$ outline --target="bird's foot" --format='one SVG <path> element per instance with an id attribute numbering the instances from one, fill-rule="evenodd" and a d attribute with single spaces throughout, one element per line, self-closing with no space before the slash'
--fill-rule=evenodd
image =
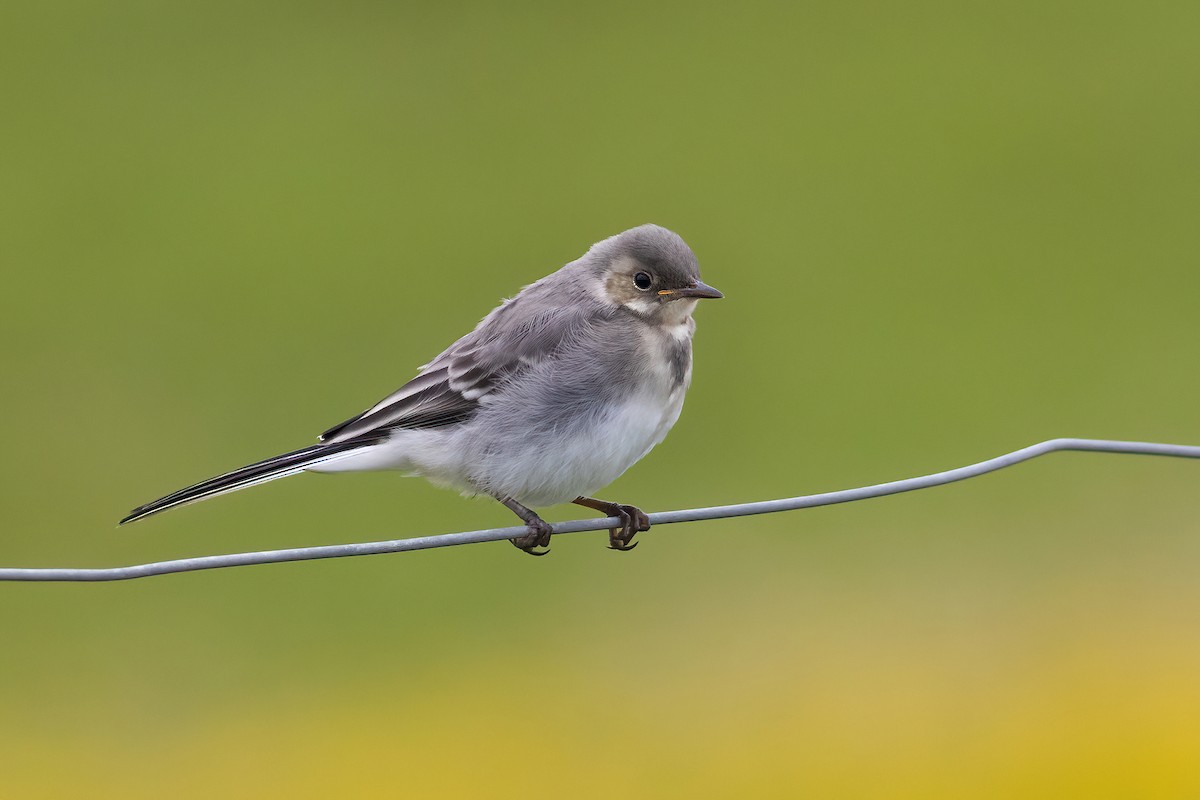
<path id="1" fill-rule="evenodd" d="M 609 512 L 611 516 L 616 516 L 621 518 L 623 525 L 619 528 L 610 529 L 610 542 L 609 549 L 625 552 L 634 549 L 638 543 L 632 541 L 637 533 L 649 530 L 651 526 L 647 515 L 637 507 L 621 504 L 613 504 L 613 509 Z"/>
<path id="2" fill-rule="evenodd" d="M 509 540 L 512 544 L 526 553 L 533 556 L 543 556 L 549 553 L 549 547 L 552 530 L 552 525 L 537 517 L 535 520 L 527 521 L 528 534 Z M 547 548 L 540 551 L 536 548 Z"/>
<path id="3" fill-rule="evenodd" d="M 526 534 L 509 540 L 514 546 L 531 555 L 542 556 L 549 552 L 550 539 L 553 532 L 552 526 L 541 518 L 537 513 L 510 497 L 496 496 L 499 501 L 519 516 L 530 531 Z M 539 547 L 547 549 L 538 552 Z"/>
<path id="4" fill-rule="evenodd" d="M 622 523 L 621 527 L 610 529 L 610 549 L 621 551 L 633 550 L 637 545 L 631 541 L 637 533 L 649 530 L 651 526 L 648 516 L 637 507 L 580 496 L 575 499 L 572 503 L 599 511 L 609 516 L 619 518 Z"/>

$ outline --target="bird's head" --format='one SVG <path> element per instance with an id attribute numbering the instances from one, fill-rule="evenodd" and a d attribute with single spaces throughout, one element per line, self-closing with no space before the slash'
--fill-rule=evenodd
<path id="1" fill-rule="evenodd" d="M 626 231 L 603 241 L 594 246 L 589 256 L 594 256 L 595 278 L 598 282 L 598 293 L 602 301 L 629 309 L 640 316 L 665 324 L 681 322 L 690 315 L 699 299 L 724 297 L 721 292 L 701 281 L 697 259 L 690 248 L 679 235 L 665 228 L 650 223 Z"/>

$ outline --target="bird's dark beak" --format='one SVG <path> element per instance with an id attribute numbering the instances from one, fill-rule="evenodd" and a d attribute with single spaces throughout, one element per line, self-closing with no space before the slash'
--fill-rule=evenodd
<path id="1" fill-rule="evenodd" d="M 723 293 L 701 281 L 697 280 L 692 286 L 678 289 L 666 290 L 659 291 L 658 294 L 668 300 L 672 300 L 686 298 L 701 298 L 718 299 L 724 297 Z"/>

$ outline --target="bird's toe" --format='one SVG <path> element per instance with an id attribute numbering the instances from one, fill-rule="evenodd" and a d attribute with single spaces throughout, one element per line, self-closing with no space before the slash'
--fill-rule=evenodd
<path id="1" fill-rule="evenodd" d="M 548 554 L 552 530 L 552 526 L 547 522 L 540 520 L 528 524 L 529 533 L 509 540 L 514 546 L 530 555 L 541 556 Z M 536 548 L 548 548 L 540 551 Z"/>

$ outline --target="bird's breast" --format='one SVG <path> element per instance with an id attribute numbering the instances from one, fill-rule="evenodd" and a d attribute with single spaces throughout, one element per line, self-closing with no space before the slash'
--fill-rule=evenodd
<path id="1" fill-rule="evenodd" d="M 577 496 L 593 494 L 610 484 L 663 440 L 679 416 L 682 409 L 685 387 L 681 385 L 664 395 L 653 392 L 639 392 L 607 405 L 603 414 L 597 415 L 590 424 L 577 426 L 572 432 L 537 450 L 524 450 L 518 459 L 522 466 L 509 474 L 514 496 L 531 505 L 546 505 L 570 501 Z"/>

